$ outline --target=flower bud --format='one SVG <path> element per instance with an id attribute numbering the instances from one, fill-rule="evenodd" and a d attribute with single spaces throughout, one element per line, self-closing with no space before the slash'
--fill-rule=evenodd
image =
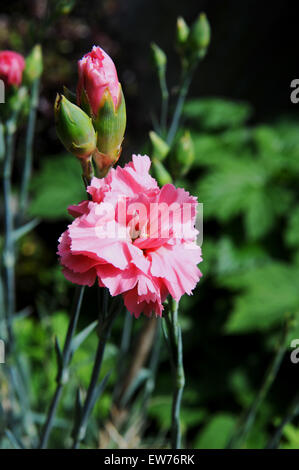
<path id="1" fill-rule="evenodd" d="M 173 157 L 171 160 L 171 168 L 173 173 L 175 177 L 182 176 L 186 175 L 192 166 L 193 162 L 194 162 L 195 156 L 194 146 L 191 135 L 189 131 L 185 131 L 185 132 L 180 138 L 176 146 Z"/>
<path id="2" fill-rule="evenodd" d="M 104 93 L 100 105 L 97 118 L 94 122 L 94 126 L 97 132 L 97 150 L 94 152 L 93 157 L 99 172 L 100 177 L 105 176 L 111 166 L 117 162 L 121 153 L 121 147 L 126 126 L 126 110 L 125 101 L 121 87 L 119 83 L 120 96 L 117 107 L 116 109 L 111 95 L 108 88 Z"/>
<path id="3" fill-rule="evenodd" d="M 56 13 L 59 15 L 67 15 L 71 12 L 74 7 L 76 3 L 76 0 L 58 0 L 56 4 Z"/>
<path id="4" fill-rule="evenodd" d="M 160 186 L 164 186 L 165 184 L 172 183 L 172 179 L 171 176 L 161 162 L 155 158 L 152 159 L 152 164 L 153 174 L 155 178 Z"/>
<path id="5" fill-rule="evenodd" d="M 157 134 L 153 131 L 152 130 L 149 134 L 150 138 L 153 148 L 153 157 L 158 159 L 159 161 L 163 161 L 166 157 L 169 152 L 170 148 L 168 144 Z"/>
<path id="6" fill-rule="evenodd" d="M 86 112 L 92 118 L 94 127 L 97 133 L 97 142 L 96 149 L 93 154 L 93 158 L 96 164 L 100 177 L 105 176 L 111 166 L 116 163 L 120 155 L 126 124 L 126 110 L 125 101 L 121 86 L 118 80 L 116 69 L 112 59 L 99 47 L 94 46 L 91 52 L 85 55 L 78 63 L 79 73 L 79 79 L 77 89 L 77 102 Z"/>
<path id="7" fill-rule="evenodd" d="M 29 83 L 31 83 L 42 75 L 43 69 L 42 53 L 41 46 L 39 45 L 35 45 L 32 50 L 26 59 L 26 63 L 24 73 L 24 79 Z"/>
<path id="8" fill-rule="evenodd" d="M 188 40 L 189 49 L 196 54 L 198 58 L 202 58 L 205 56 L 208 47 L 210 43 L 211 35 L 211 31 L 209 22 L 205 14 L 202 12 L 192 26 L 190 32 Z"/>
<path id="9" fill-rule="evenodd" d="M 176 39 L 176 43 L 179 49 L 181 50 L 184 45 L 186 44 L 189 34 L 189 28 L 183 17 L 178 17 L 177 20 Z"/>
<path id="10" fill-rule="evenodd" d="M 165 73 L 166 66 L 167 62 L 167 57 L 163 50 L 156 44 L 152 42 L 151 47 L 153 60 L 159 74 L 164 73 Z"/>
<path id="11" fill-rule="evenodd" d="M 54 107 L 56 127 L 57 133 L 61 141 L 67 150 L 72 153 L 80 159 L 88 158 L 94 151 L 96 147 L 96 133 L 92 124 L 91 118 L 82 110 L 77 106 L 65 98 L 65 96 L 57 94 L 57 95 Z"/>
<path id="12" fill-rule="evenodd" d="M 95 119 L 97 118 L 100 106 L 103 106 L 103 96 L 106 90 L 108 89 L 115 107 L 116 109 L 118 107 L 120 98 L 120 86 L 115 66 L 112 60 L 106 52 L 102 49 L 100 47 L 94 46 L 91 52 L 87 53 L 78 63 L 78 68 L 79 78 L 77 88 L 77 104 L 83 108 L 89 105 L 90 109 L 85 111 Z"/>
<path id="13" fill-rule="evenodd" d="M 6 51 L 0 51 L 0 77 L 4 82 L 6 86 L 20 86 L 22 79 L 23 72 L 25 65 L 25 61 L 23 56 L 13 51 Z"/>

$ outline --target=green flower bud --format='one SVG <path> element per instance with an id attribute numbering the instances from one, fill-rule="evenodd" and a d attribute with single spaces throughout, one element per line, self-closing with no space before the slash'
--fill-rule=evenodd
<path id="1" fill-rule="evenodd" d="M 171 160 L 171 168 L 173 173 L 175 177 L 182 176 L 186 175 L 194 163 L 195 155 L 194 147 L 191 135 L 189 131 L 185 131 L 183 135 L 179 139 L 175 149 L 173 157 Z"/>
<path id="2" fill-rule="evenodd" d="M 169 152 L 170 148 L 168 144 L 158 135 L 153 131 L 152 130 L 149 134 L 153 149 L 153 158 L 157 158 L 159 161 L 163 161 Z"/>
<path id="3" fill-rule="evenodd" d="M 93 122 L 97 133 L 97 143 L 95 152 L 93 153 L 93 157 L 99 172 L 99 176 L 102 177 L 108 172 L 110 167 L 116 163 L 120 156 L 122 148 L 122 144 L 126 125 L 126 107 L 124 97 L 121 86 L 119 83 L 119 93 L 120 93 L 117 107 L 115 107 L 111 94 L 108 88 L 105 91 L 101 100 L 98 112 L 97 117 Z"/>
<path id="4" fill-rule="evenodd" d="M 166 184 L 172 183 L 172 178 L 164 166 L 160 161 L 153 157 L 152 161 L 152 165 L 153 175 L 157 181 L 160 186 L 162 186 Z"/>
<path id="5" fill-rule="evenodd" d="M 167 61 L 167 57 L 163 50 L 156 44 L 152 42 L 151 47 L 153 60 L 159 74 L 164 73 L 165 73 Z"/>
<path id="6" fill-rule="evenodd" d="M 178 17 L 177 20 L 176 39 L 176 43 L 179 49 L 180 49 L 186 44 L 189 34 L 189 28 L 183 17 Z"/>
<path id="7" fill-rule="evenodd" d="M 93 126 L 91 118 L 77 106 L 69 101 L 65 96 L 57 94 L 57 95 L 54 107 L 56 127 L 57 133 L 61 141 L 67 150 L 80 159 L 88 158 L 94 151 L 96 147 L 96 133 Z"/>
<path id="8" fill-rule="evenodd" d="M 76 0 L 57 0 L 56 7 L 56 13 L 59 15 L 67 15 L 71 12 L 74 7 L 76 3 Z"/>
<path id="9" fill-rule="evenodd" d="M 191 53 L 195 53 L 199 58 L 203 58 L 205 55 L 211 39 L 211 31 L 209 22 L 205 14 L 202 12 L 192 26 L 190 32 L 188 40 L 189 49 Z"/>
<path id="10" fill-rule="evenodd" d="M 29 55 L 28 55 L 26 59 L 26 63 L 24 73 L 24 79 L 25 79 L 27 83 L 31 83 L 42 75 L 43 70 L 43 66 L 42 53 L 41 47 L 38 43 L 38 45 L 34 46 Z"/>

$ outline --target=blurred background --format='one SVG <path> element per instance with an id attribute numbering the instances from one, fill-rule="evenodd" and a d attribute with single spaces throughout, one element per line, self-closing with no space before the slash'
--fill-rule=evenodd
<path id="1" fill-rule="evenodd" d="M 49 21 L 47 0 L 2 2 L 0 10 L 0 49 L 12 49 L 26 55 L 37 41 L 42 44 L 44 64 L 34 149 L 34 170 L 31 188 L 30 215 L 40 218 L 40 224 L 20 241 L 17 269 L 17 311 L 30 307 L 30 315 L 16 322 L 17 338 L 29 376 L 32 395 L 30 404 L 24 402 L 21 406 L 32 410 L 30 419 L 38 429 L 53 392 L 56 369 L 53 344 L 55 333 L 63 341 L 67 326 L 69 303 L 74 288 L 62 277 L 56 254 L 58 238 L 70 221 L 65 208 L 85 198 L 80 179 L 80 167 L 75 158 L 65 154 L 55 132 L 53 110 L 54 97 L 65 85 L 75 92 L 77 77 L 77 60 L 95 44 L 106 50 L 115 62 L 126 99 L 128 123 L 121 162 L 128 160 L 131 154 L 149 151 L 148 136 L 160 106 L 159 86 L 151 59 L 150 45 L 153 40 L 168 54 L 167 78 L 172 99 L 176 96 L 180 67 L 174 45 L 176 18 L 181 15 L 191 24 L 202 10 L 206 13 L 212 27 L 212 39 L 208 54 L 195 73 L 184 112 L 182 128 L 190 130 L 195 148 L 195 161 L 192 170 L 178 181 L 204 204 L 203 276 L 193 296 L 182 298 L 180 317 L 183 333 L 186 386 L 182 406 L 183 445 L 192 448 L 221 448 L 231 445 L 236 447 L 263 448 L 269 443 L 281 421 L 291 412 L 291 417 L 284 428 L 280 446 L 286 448 L 299 448 L 299 431 L 295 408 L 299 366 L 290 361 L 290 339 L 299 338 L 296 322 L 290 321 L 299 312 L 299 108 L 290 101 L 290 82 L 299 75 L 297 7 L 292 1 L 268 3 L 255 0 L 234 1 L 108 0 L 76 1 L 68 14 L 55 14 Z M 170 423 L 171 383 L 167 351 L 162 343 L 155 387 L 148 400 L 146 425 L 140 431 L 137 420 L 117 426 L 100 437 L 99 426 L 109 420 L 116 375 L 113 371 L 108 388 L 96 407 L 87 446 L 161 447 L 167 442 Z M 70 384 L 64 395 L 51 441 L 51 447 L 63 447 L 67 439 L 68 417 L 72 410 L 75 384 L 87 385 L 97 339 L 95 334 L 89 337 L 75 354 L 72 364 Z M 119 318 L 107 349 L 104 370 L 115 369 L 124 320 Z M 84 327 L 96 317 L 96 293 L 91 289 L 90 296 L 85 296 L 80 326 Z M 142 318 L 133 322 L 132 340 L 126 360 L 130 364 L 148 321 Z M 150 357 L 146 356 L 124 408 L 130 414 L 136 394 L 146 379 L 140 372 L 145 371 Z M 236 435 L 236 429 L 254 402 L 257 406 L 254 422 L 246 436 Z M 17 183 L 22 165 L 22 128 L 13 178 Z M 10 446 L 3 436 L 1 447 Z"/>

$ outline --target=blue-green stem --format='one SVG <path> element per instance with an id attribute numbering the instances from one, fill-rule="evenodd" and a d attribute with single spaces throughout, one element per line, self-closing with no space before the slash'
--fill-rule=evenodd
<path id="1" fill-rule="evenodd" d="M 67 380 L 67 370 L 71 359 L 72 351 L 72 340 L 75 333 L 80 313 L 85 286 L 77 286 L 76 289 L 73 301 L 70 319 L 62 355 L 62 362 L 59 366 L 56 381 L 57 383 L 55 392 L 50 405 L 47 417 L 41 436 L 39 444 L 39 448 L 46 448 L 48 443 L 49 436 L 52 429 L 55 416 L 63 388 L 63 387 Z"/>
<path id="2" fill-rule="evenodd" d="M 169 98 L 169 94 L 166 80 L 165 71 L 159 73 L 159 79 L 161 94 L 162 99 L 161 108 L 161 112 L 160 125 L 162 136 L 165 131 L 166 131 L 167 125 L 168 104 Z"/>
<path id="3" fill-rule="evenodd" d="M 31 90 L 30 104 L 30 108 L 26 135 L 25 150 L 25 157 L 24 168 L 22 178 L 20 198 L 19 218 L 22 219 L 26 210 L 28 202 L 28 196 L 29 184 L 31 176 L 32 169 L 33 153 L 33 144 L 35 127 L 36 119 L 36 114 L 38 105 L 39 93 L 39 89 L 40 79 L 36 78 L 33 82 Z"/>
<path id="4" fill-rule="evenodd" d="M 151 395 L 154 389 L 156 376 L 157 371 L 160 357 L 161 343 L 161 319 L 158 317 L 157 322 L 155 336 L 152 349 L 149 365 L 150 376 L 147 380 L 145 385 L 143 398 L 142 403 L 142 407 L 145 413 L 147 409 L 148 402 Z"/>
<path id="5" fill-rule="evenodd" d="M 181 329 L 178 320 L 178 303 L 171 299 L 166 307 L 165 318 L 168 340 L 173 376 L 173 390 L 172 413 L 171 441 L 172 449 L 181 449 L 181 437 L 180 414 L 181 403 L 185 382 L 183 363 L 183 353 Z"/>
<path id="6" fill-rule="evenodd" d="M 73 434 L 73 448 L 78 448 L 80 443 L 85 437 L 87 427 L 90 414 L 95 403 L 95 397 L 97 390 L 97 386 L 103 360 L 106 344 L 110 334 L 112 326 L 118 312 L 118 309 L 111 309 L 111 312 L 108 312 L 108 298 L 109 294 L 106 288 L 103 291 L 103 308 L 98 320 L 99 326 L 99 339 L 91 377 L 88 388 L 86 398 L 84 402 L 79 422 Z"/>
<path id="7" fill-rule="evenodd" d="M 287 325 L 282 334 L 282 337 L 276 353 L 265 375 L 263 382 L 253 403 L 248 411 L 241 429 L 237 431 L 236 435 L 233 436 L 229 444 L 228 443 L 228 448 L 241 447 L 243 446 L 249 433 L 251 430 L 256 418 L 257 413 L 261 405 L 269 391 L 276 377 L 281 365 L 284 356 L 287 348 L 287 342 L 286 340 L 288 329 Z"/>
<path id="8" fill-rule="evenodd" d="M 113 399 L 114 401 L 118 398 L 122 383 L 121 383 L 126 366 L 125 359 L 127 355 L 130 345 L 131 335 L 132 331 L 133 317 L 127 309 L 125 316 L 124 325 L 123 325 L 121 342 L 118 354 L 117 365 L 117 375 L 118 379 L 116 382 L 113 393 Z"/>
<path id="9" fill-rule="evenodd" d="M 171 146 L 178 130 L 182 113 L 182 112 L 186 97 L 187 96 L 192 79 L 195 67 L 192 68 L 184 69 L 182 75 L 182 84 L 180 88 L 175 110 L 169 130 L 167 136 L 167 143 Z"/>
<path id="10" fill-rule="evenodd" d="M 292 422 L 299 414 L 299 392 L 297 392 L 286 414 L 282 420 L 274 435 L 269 441 L 266 447 L 268 449 L 274 449 L 278 448 L 280 443 L 283 432 L 284 429 L 286 425 Z"/>
<path id="11" fill-rule="evenodd" d="M 5 276 L 5 290 L 6 304 L 5 313 L 8 342 L 8 349 L 9 351 L 13 350 L 14 345 L 13 328 L 13 316 L 15 312 L 15 256 L 13 232 L 14 226 L 12 207 L 11 201 L 12 195 L 12 187 L 11 183 L 14 148 L 14 139 L 16 130 L 17 120 L 19 112 L 18 111 L 14 111 L 11 117 L 6 123 L 5 129 L 6 131 L 6 149 L 3 168 L 3 184 L 4 206 L 4 240 L 3 261 Z"/>

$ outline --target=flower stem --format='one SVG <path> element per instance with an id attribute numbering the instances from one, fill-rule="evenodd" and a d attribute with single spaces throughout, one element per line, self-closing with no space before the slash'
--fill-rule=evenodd
<path id="1" fill-rule="evenodd" d="M 67 368 L 71 358 L 72 348 L 71 350 L 72 343 L 72 339 L 75 333 L 81 308 L 83 296 L 85 288 L 84 286 L 77 286 L 72 306 L 70 322 L 68 328 L 62 355 L 62 361 L 59 367 L 56 381 L 57 383 L 56 389 L 53 397 L 51 403 L 38 447 L 43 449 L 47 447 L 48 441 L 59 402 L 64 385 L 67 380 Z"/>
<path id="2" fill-rule="evenodd" d="M 112 326 L 118 312 L 117 308 L 108 313 L 108 293 L 105 288 L 103 295 L 103 309 L 99 318 L 99 340 L 91 377 L 81 414 L 79 423 L 75 428 L 73 434 L 73 448 L 77 448 L 85 436 L 89 417 L 96 400 L 97 386 L 98 380 L 100 373 L 106 345 L 108 338 L 109 338 Z"/>
<path id="3" fill-rule="evenodd" d="M 8 346 L 10 350 L 13 350 L 14 342 L 12 320 L 13 315 L 15 312 L 15 258 L 13 232 L 13 216 L 11 204 L 12 191 L 11 182 L 14 147 L 14 139 L 18 114 L 18 111 L 14 111 L 11 117 L 6 123 L 6 151 L 4 160 L 3 177 L 4 209 L 5 217 L 4 215 L 5 237 L 4 241 L 3 260 L 5 275 L 6 305 L 5 313 L 7 333 L 8 337 Z"/>
<path id="4" fill-rule="evenodd" d="M 192 69 L 183 71 L 182 80 L 182 85 L 181 85 L 175 110 L 173 117 L 167 136 L 167 142 L 171 147 L 171 143 L 172 144 L 178 129 L 182 112 L 186 97 L 192 80 L 194 69 L 193 67 Z"/>
<path id="5" fill-rule="evenodd" d="M 19 218 L 22 219 L 24 215 L 28 202 L 28 192 L 30 179 L 32 170 L 33 150 L 33 143 L 35 126 L 36 118 L 36 113 L 38 104 L 39 90 L 39 86 L 40 80 L 38 78 L 33 81 L 31 92 L 30 107 L 27 130 L 26 136 L 25 151 L 25 161 L 21 185 L 20 203 L 19 214 Z"/>
<path id="6" fill-rule="evenodd" d="M 168 335 L 170 356 L 173 374 L 173 380 L 174 384 L 172 408 L 172 428 L 171 437 L 172 449 L 181 449 L 181 437 L 180 414 L 181 403 L 185 382 L 183 363 L 183 353 L 181 329 L 178 320 L 178 303 L 171 299 L 167 308 L 165 315 L 166 326 Z"/>
<path id="7" fill-rule="evenodd" d="M 274 435 L 269 441 L 266 447 L 268 449 L 274 449 L 278 448 L 284 428 L 288 424 L 299 414 L 299 392 L 297 392 L 285 416 L 282 420 Z"/>
<path id="8" fill-rule="evenodd" d="M 288 330 L 288 326 L 286 326 L 284 330 L 276 353 L 266 373 L 264 380 L 260 389 L 253 403 L 249 409 L 245 418 L 244 424 L 241 428 L 241 431 L 238 431 L 237 435 L 233 436 L 231 440 L 228 445 L 228 448 L 234 448 L 237 446 L 239 447 L 243 445 L 253 425 L 259 408 L 269 391 L 277 375 L 287 347 L 286 339 Z"/>
<path id="9" fill-rule="evenodd" d="M 161 110 L 161 114 L 160 125 L 162 135 L 166 130 L 167 126 L 168 101 L 169 99 L 169 94 L 166 81 L 165 72 L 159 74 L 159 80 L 162 99 Z"/>

